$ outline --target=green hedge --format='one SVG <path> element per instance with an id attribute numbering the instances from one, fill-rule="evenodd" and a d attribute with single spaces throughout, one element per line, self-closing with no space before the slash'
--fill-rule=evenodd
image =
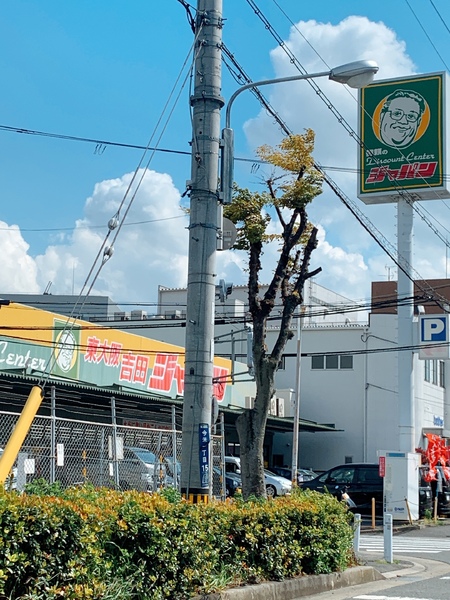
<path id="1" fill-rule="evenodd" d="M 86 487 L 52 491 L 58 495 L 0 493 L 0 598 L 39 600 L 63 598 L 115 600 L 134 598 L 145 600 L 181 599 L 222 589 L 227 586 L 344 570 L 353 560 L 352 544 L 353 534 L 349 515 L 344 505 L 330 496 L 307 491 L 297 491 L 289 497 L 274 500 L 192 505 L 176 499 L 130 491 L 125 493 Z"/>

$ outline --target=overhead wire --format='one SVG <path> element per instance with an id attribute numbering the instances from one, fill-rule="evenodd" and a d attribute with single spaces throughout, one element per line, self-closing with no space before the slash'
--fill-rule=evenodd
<path id="1" fill-rule="evenodd" d="M 422 21 L 418 16 L 410 4 L 409 0 L 405 0 L 406 5 L 407 5 L 415 19 L 425 35 L 428 41 L 433 48 L 445 67 L 447 71 L 450 71 L 450 67 L 447 64 L 445 60 L 437 48 L 432 38 L 428 33 Z M 430 3 L 434 6 L 433 2 Z M 436 7 L 433 8 L 437 11 Z"/>
<path id="2" fill-rule="evenodd" d="M 162 123 L 162 130 L 157 140 L 158 145 L 172 115 L 175 106 L 178 101 L 187 78 L 183 82 L 171 110 L 168 109 L 177 88 L 183 72 L 189 59 L 193 60 L 193 49 L 202 30 L 201 26 L 186 57 L 174 84 L 161 114 L 157 121 L 146 147 L 140 159 L 117 210 L 108 223 L 108 231 L 102 242 L 77 298 L 70 316 L 68 318 L 58 338 L 63 340 L 66 334 L 70 334 L 75 325 L 76 320 L 73 315 L 77 309 L 81 310 L 104 266 L 111 257 L 114 250 L 113 244 L 116 240 L 138 191 L 154 154 L 152 153 L 139 179 L 138 176 L 139 172 L 158 129 Z M 40 379 L 39 384 L 43 389 L 50 376 L 57 359 L 58 343 L 55 343 L 44 373 Z M 111 245 L 107 246 L 108 239 L 114 229 L 117 229 Z M 135 189 L 131 196 L 126 207 L 125 204 L 136 181 Z M 120 212 L 125 205 L 125 212 L 120 223 Z M 167 110 L 169 114 L 164 124 L 162 119 Z M 93 274 L 98 262 L 97 272 Z M 103 258 L 99 260 L 103 252 Z"/>
<path id="3" fill-rule="evenodd" d="M 403 305 L 414 305 L 430 303 L 430 298 L 422 295 L 406 296 L 398 298 L 396 294 L 391 294 L 366 303 L 354 304 L 335 304 L 325 307 L 321 307 L 316 304 L 304 304 L 305 311 L 302 315 L 304 319 L 316 317 L 331 317 L 335 315 L 342 315 L 355 313 L 393 308 Z M 121 322 L 119 331 L 127 332 L 129 330 L 146 329 L 156 329 L 178 327 L 185 327 L 185 318 L 175 319 L 168 319 L 160 318 L 145 320 L 133 320 L 123 321 L 111 320 L 106 317 L 102 319 L 97 317 L 94 322 L 83 319 L 78 319 L 76 324 L 78 330 L 87 331 L 113 332 L 117 329 L 109 324 Z M 0 330 L 6 334 L 10 332 L 26 332 L 60 331 L 56 325 L 0 325 Z M 247 323 L 247 317 L 242 315 L 236 316 L 234 312 L 228 313 L 216 313 L 215 318 L 216 325 L 225 322 L 233 324 L 243 324 Z M 274 313 L 267 321 L 277 322 L 282 318 L 276 312 L 282 307 L 275 305 Z M 357 323 L 362 327 L 366 324 Z M 45 340 L 39 340 L 42 344 Z"/>
<path id="4" fill-rule="evenodd" d="M 323 174 L 324 180 L 341 200 L 350 210 L 364 228 L 384 251 L 388 254 L 391 259 L 405 274 L 412 281 L 419 281 L 425 293 L 427 287 L 429 294 L 433 290 L 426 284 L 426 280 L 419 275 L 412 266 L 408 264 L 405 258 L 397 255 L 397 251 L 358 208 L 354 202 L 350 200 L 331 178 L 326 174 L 318 163 L 315 164 L 316 169 Z M 254 0 L 246 0 L 249 5 L 286 54 L 290 58 L 290 62 L 296 66 L 300 73 L 307 74 L 306 70 L 301 64 L 296 57 L 287 47 L 285 43 L 265 16 Z M 333 104 L 323 92 L 314 79 L 305 79 L 331 111 L 338 121 L 357 142 L 362 148 L 364 146 L 363 142 Z M 414 208 L 413 196 L 406 190 L 399 188 L 398 190 L 399 195 L 405 197 Z M 447 306 L 447 300 L 444 298 L 435 298 L 435 300 L 440 307 Z"/>
<path id="5" fill-rule="evenodd" d="M 273 108 L 269 110 L 269 106 L 263 95 L 256 89 L 258 88 L 254 88 L 251 90 L 254 94 L 268 111 L 277 121 L 281 126 L 286 133 L 290 133 L 286 125 L 282 123 L 280 116 L 275 112 Z M 110 143 L 103 140 L 95 140 L 88 138 L 74 138 L 71 136 L 59 136 L 68 139 L 77 139 L 85 141 L 91 141 L 97 143 Z M 180 152 L 178 151 L 174 151 L 161 149 L 157 148 L 153 148 L 148 145 L 143 148 L 147 148 L 155 151 Z M 239 75 L 239 73 L 236 73 L 234 78 L 238 81 L 242 81 L 242 76 Z M 235 60 L 233 56 L 227 50 L 224 46 L 224 51 L 230 58 Z M 380 232 L 376 232 L 375 235 L 376 235 L 375 240 L 377 242 L 380 237 Z M 353 211 L 354 215 L 360 220 L 360 222 L 364 227 L 364 225 L 360 219 L 362 212 L 359 216 Z M 287 14 L 283 11 L 278 3 L 274 0 L 273 0 L 287 18 Z M 306 39 L 303 35 L 304 38 L 314 51 L 320 56 L 310 43 Z M 324 170 L 327 169 L 333 169 L 333 167 L 327 167 L 321 166 L 320 168 Z M 256 162 L 252 159 L 241 159 L 250 162 Z M 245 76 L 245 81 L 250 82 L 249 76 Z M 187 3 L 183 2 L 179 0 L 181 4 L 182 4 L 186 7 Z M 338 188 L 334 183 L 335 189 L 334 191 L 336 192 Z M 388 252 L 387 252 L 391 259 L 394 257 Z M 414 279 L 420 278 L 420 275 L 418 278 L 418 274 L 416 274 Z M 326 180 L 330 185 L 331 180 Z M 301 33 L 297 27 L 297 31 L 301 34 Z M 182 218 L 182 216 L 177 217 L 172 218 Z M 227 65 L 229 69 L 230 71 L 230 65 Z M 384 250 L 387 250 L 385 244 Z M 24 132 L 27 130 L 19 130 Z M 189 154 L 188 152 L 184 153 L 182 154 Z M 131 144 L 126 146 L 132 146 Z M 422 219 L 423 217 L 422 213 L 421 215 Z M 2 127 L 0 125 L 0 130 Z M 38 133 L 37 131 L 33 133 Z M 138 147 L 137 145 L 133 147 Z M 130 225 L 126 223 L 125 225 Z M 41 231 L 40 229 L 36 231 Z M 396 251 L 392 249 L 394 252 Z"/>
<path id="6" fill-rule="evenodd" d="M 436 13 L 437 14 L 448 33 L 450 33 L 450 29 L 449 27 L 442 16 L 440 12 L 436 6 L 433 0 L 429 0 Z"/>
<path id="7" fill-rule="evenodd" d="M 431 219 L 436 220 L 427 210 L 419 207 L 414 198 L 409 192 L 399 187 L 398 192 L 399 190 L 400 195 L 408 197 L 413 210 L 419 215 L 422 220 L 443 243 L 446 248 L 450 248 L 450 245 L 448 239 L 440 233 L 438 228 L 432 224 Z M 304 35 L 296 24 L 292 20 L 276 0 L 271 1 L 278 7 L 281 12 L 304 40 L 327 67 L 327 68 L 331 68 L 326 61 Z M 408 157 L 405 156 L 401 150 L 398 151 L 405 162 L 411 162 Z M 443 199 L 436 194 L 436 199 L 438 199 L 448 209 L 450 209 Z M 410 5 L 408 5 L 424 31 L 425 30 L 422 24 L 417 17 Z M 431 188 L 430 184 L 422 176 L 422 180 L 427 187 Z M 357 136 L 358 143 L 363 149 L 364 145 L 361 139 Z M 352 98 L 356 101 L 356 99 L 347 87 L 346 85 L 345 87 Z M 285 52 L 287 52 L 286 46 L 285 44 L 281 44 Z M 448 176 L 443 176 L 443 180 L 448 180 Z M 439 221 L 437 225 L 445 229 Z M 429 219 L 424 213 L 426 212 L 429 216 Z M 440 14 L 438 13 L 442 20 L 443 20 Z M 338 120 L 342 123 L 341 119 Z M 436 7 L 433 5 L 436 11 Z M 373 155 L 372 158 L 376 158 Z M 305 72 L 307 71 L 303 68 Z"/>
<path id="8" fill-rule="evenodd" d="M 411 281 L 425 281 L 402 257 L 398 257 L 397 251 L 394 247 L 365 215 L 360 210 L 357 206 L 337 185 L 328 175 L 319 164 L 315 161 L 314 166 L 322 175 L 325 181 L 336 195 L 351 212 L 361 225 L 374 240 L 386 253 L 397 266 L 408 276 Z M 282 130 L 287 135 L 292 135 L 292 131 L 272 107 L 269 102 L 259 90 L 255 87 L 250 89 L 268 112 L 276 121 Z M 233 54 L 224 47 L 224 50 L 230 60 L 241 73 L 242 77 L 247 84 L 252 82 L 237 62 Z M 433 291 L 429 287 L 428 292 Z"/>

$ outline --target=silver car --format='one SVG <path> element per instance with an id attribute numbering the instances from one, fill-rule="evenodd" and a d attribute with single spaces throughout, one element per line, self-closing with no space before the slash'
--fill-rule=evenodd
<path id="1" fill-rule="evenodd" d="M 292 488 L 292 483 L 287 479 L 265 469 L 264 472 L 265 476 L 266 492 L 268 497 L 282 496 L 291 492 Z M 225 456 L 225 462 L 226 472 L 228 472 L 240 474 L 240 457 L 234 457 Z"/>
<path id="2" fill-rule="evenodd" d="M 282 496 L 291 493 L 292 489 L 292 483 L 291 481 L 268 470 L 264 470 L 265 477 L 266 491 L 268 497 Z"/>

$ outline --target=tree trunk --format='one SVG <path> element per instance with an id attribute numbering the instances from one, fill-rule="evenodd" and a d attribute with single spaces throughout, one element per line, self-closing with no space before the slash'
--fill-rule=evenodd
<path id="1" fill-rule="evenodd" d="M 261 425 L 261 416 L 253 409 L 246 410 L 237 418 L 236 425 L 240 443 L 241 463 L 242 492 L 245 500 L 252 495 L 260 497 L 266 495 L 265 481 L 264 476 L 263 447 L 265 431 L 265 423 Z"/>
<path id="2" fill-rule="evenodd" d="M 275 370 L 269 358 L 257 353 L 259 366 L 255 365 L 256 383 L 257 390 L 253 409 L 246 409 L 235 421 L 240 443 L 241 465 L 242 491 L 245 500 L 250 496 L 266 496 L 263 450 L 267 418 L 271 399 L 274 392 L 274 376 Z"/>

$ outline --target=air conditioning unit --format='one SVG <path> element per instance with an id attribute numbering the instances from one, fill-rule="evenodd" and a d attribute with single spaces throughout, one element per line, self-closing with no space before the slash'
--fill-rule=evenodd
<path id="1" fill-rule="evenodd" d="M 274 395 L 271 399 L 270 403 L 269 414 L 273 416 L 277 416 L 277 399 Z"/>
<path id="2" fill-rule="evenodd" d="M 245 397 L 245 408 L 250 410 L 254 408 L 254 397 L 246 396 Z"/>
<path id="3" fill-rule="evenodd" d="M 119 312 L 115 312 L 114 315 L 114 320 L 117 321 L 122 321 L 129 320 L 130 318 L 130 313 L 128 312 L 123 311 Z"/>
<path id="4" fill-rule="evenodd" d="M 277 397 L 277 413 L 278 417 L 280 417 L 284 418 L 285 414 L 285 403 L 284 398 L 281 398 Z"/>
<path id="5" fill-rule="evenodd" d="M 165 318 L 168 319 L 180 319 L 184 318 L 183 312 L 180 310 L 173 310 L 175 311 L 167 312 L 165 314 Z"/>
<path id="6" fill-rule="evenodd" d="M 132 310 L 131 313 L 131 320 L 143 320 L 147 319 L 147 312 L 143 310 Z"/>

